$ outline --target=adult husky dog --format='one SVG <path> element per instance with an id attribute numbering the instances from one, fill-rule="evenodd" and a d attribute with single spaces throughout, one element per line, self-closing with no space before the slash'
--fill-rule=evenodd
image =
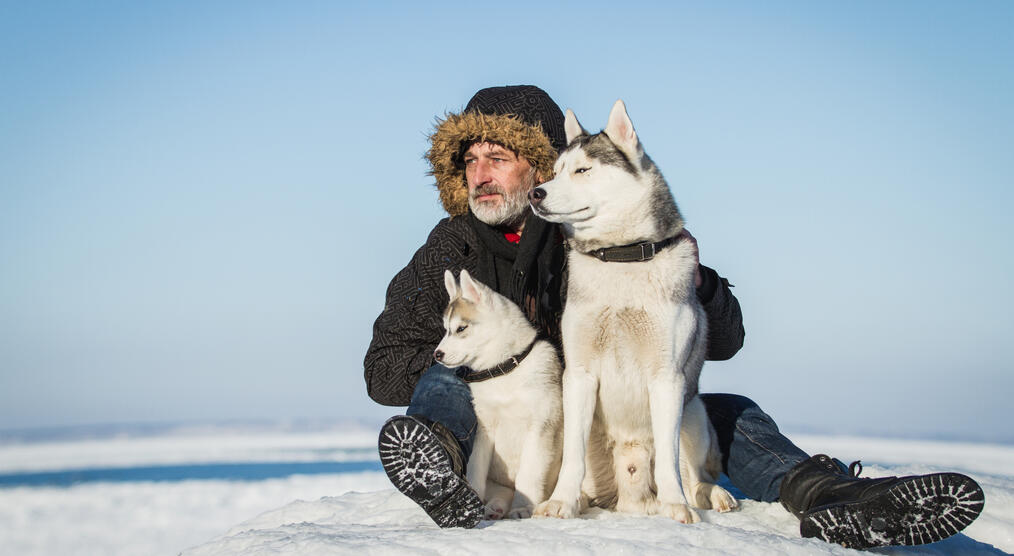
<path id="1" fill-rule="evenodd" d="M 460 285 L 448 269 L 445 273 L 445 284 L 450 300 L 443 317 L 446 334 L 434 352 L 434 359 L 448 367 L 465 366 L 473 370 L 463 378 L 469 383 L 479 426 L 466 473 L 468 481 L 485 504 L 487 519 L 530 517 L 536 504 L 546 499 L 555 482 L 561 459 L 560 434 L 563 416 L 561 396 L 561 365 L 555 349 L 548 341 L 538 339 L 536 331 L 516 304 L 472 278 L 465 269 L 460 272 Z"/>
<path id="2" fill-rule="evenodd" d="M 705 358 L 706 316 L 695 295 L 695 247 L 679 239 L 684 225 L 672 194 L 658 169 L 643 150 L 622 101 L 615 102 L 604 132 L 589 136 L 569 109 L 564 120 L 568 145 L 554 165 L 556 178 L 532 190 L 530 197 L 534 211 L 545 220 L 562 223 L 570 246 L 567 300 L 562 319 L 562 334 L 566 366 L 563 377 L 564 451 L 560 476 L 550 500 L 538 506 L 537 515 L 571 518 L 582 509 L 582 486 L 594 505 L 614 505 L 618 511 L 662 514 L 687 524 L 701 518 L 687 504 L 688 499 L 698 507 L 728 511 L 737 505 L 731 494 L 714 484 L 720 470 L 716 438 L 698 394 L 698 378 Z"/>

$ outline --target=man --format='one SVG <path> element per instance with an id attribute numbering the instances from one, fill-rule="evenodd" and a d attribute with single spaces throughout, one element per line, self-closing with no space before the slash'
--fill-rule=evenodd
<path id="1" fill-rule="evenodd" d="M 565 263 L 563 239 L 558 227 L 532 215 L 526 195 L 534 186 L 551 178 L 553 162 L 565 143 L 564 118 L 557 104 L 542 90 L 532 86 L 483 88 L 471 99 L 461 114 L 450 114 L 436 126 L 427 155 L 443 206 L 451 216 L 440 221 L 410 262 L 390 283 L 385 307 L 374 326 L 374 335 L 365 359 L 365 376 L 370 397 L 383 405 L 409 406 L 405 416 L 392 417 L 382 428 L 379 447 L 382 463 L 396 487 L 415 501 L 441 526 L 474 527 L 482 518 L 482 503 L 463 478 L 477 425 L 468 386 L 462 379 L 468 369 L 451 370 L 435 364 L 432 354 L 443 333 L 441 317 L 447 302 L 442 284 L 444 269 L 467 269 L 473 276 L 518 303 L 547 337 L 559 344 L 559 323 L 565 299 Z M 751 400 L 732 394 L 702 394 L 722 450 L 723 468 L 733 484 L 752 500 L 778 501 L 801 520 L 801 534 L 856 548 L 934 542 L 955 534 L 974 520 L 983 506 L 982 490 L 970 478 L 956 474 L 860 479 L 855 469 L 824 455 L 809 456 L 780 433 L 774 421 Z M 699 264 L 696 292 L 708 316 L 708 360 L 726 360 L 741 348 L 744 335 L 740 307 L 729 286 L 714 270 Z"/>

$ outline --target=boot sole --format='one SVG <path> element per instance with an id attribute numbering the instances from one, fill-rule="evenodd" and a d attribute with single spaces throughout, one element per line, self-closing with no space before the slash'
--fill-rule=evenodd
<path id="1" fill-rule="evenodd" d="M 849 548 L 862 549 L 880 546 L 925 544 L 939 541 L 958 533 L 978 517 L 984 507 L 984 495 L 978 484 L 967 476 L 953 473 L 940 473 L 911 478 L 870 499 L 849 504 L 831 505 L 809 511 L 801 519 L 800 532 L 803 537 L 820 539 Z"/>
<path id="2" fill-rule="evenodd" d="M 484 507 L 478 496 L 465 480 L 454 473 L 451 460 L 437 438 L 426 425 L 407 415 L 390 418 L 381 429 L 378 445 L 381 462 L 389 478 L 396 488 L 423 508 L 432 520 L 442 528 L 458 527 L 473 528 L 480 522 L 484 514 Z"/>

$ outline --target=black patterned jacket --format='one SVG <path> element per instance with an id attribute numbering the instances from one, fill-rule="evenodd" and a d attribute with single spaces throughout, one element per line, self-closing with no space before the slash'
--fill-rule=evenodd
<path id="1" fill-rule="evenodd" d="M 387 290 L 385 307 L 373 325 L 373 336 L 364 361 L 368 395 L 380 404 L 391 406 L 407 406 L 422 373 L 435 363 L 432 353 L 444 334 L 442 316 L 447 303 L 443 274 L 446 269 L 457 271 L 463 268 L 479 280 L 488 284 L 495 283 L 481 260 L 485 247 L 466 216 L 442 219 L 431 232 L 426 242 L 415 254 L 409 264 L 394 277 Z M 739 304 L 730 291 L 728 281 L 719 277 L 715 271 L 702 265 L 703 284 L 697 291 L 708 317 L 708 335 L 707 358 L 716 361 L 731 358 L 743 345 L 744 332 Z"/>

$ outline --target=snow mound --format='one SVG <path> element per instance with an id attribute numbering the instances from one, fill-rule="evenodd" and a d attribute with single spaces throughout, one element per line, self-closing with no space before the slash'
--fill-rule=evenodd
<path id="1" fill-rule="evenodd" d="M 798 521 L 777 504 L 741 500 L 741 509 L 727 514 L 701 511 L 702 523 L 687 526 L 656 516 L 634 516 L 596 509 L 574 520 L 539 519 L 484 521 L 474 530 L 438 529 L 420 508 L 393 489 L 370 492 L 354 492 L 310 502 L 299 500 L 240 524 L 221 537 L 183 552 L 187 556 L 221 555 L 336 554 L 422 554 L 557 555 L 670 554 L 684 552 L 721 555 L 766 554 L 806 555 L 859 553 L 841 547 L 798 537 Z M 972 474 L 986 490 L 986 508 L 982 516 L 964 532 L 942 542 L 924 546 L 877 549 L 878 554 L 1005 554 L 1014 548 L 1014 478 L 980 473 Z M 868 476 L 936 471 L 923 466 L 883 467 L 869 466 Z"/>

